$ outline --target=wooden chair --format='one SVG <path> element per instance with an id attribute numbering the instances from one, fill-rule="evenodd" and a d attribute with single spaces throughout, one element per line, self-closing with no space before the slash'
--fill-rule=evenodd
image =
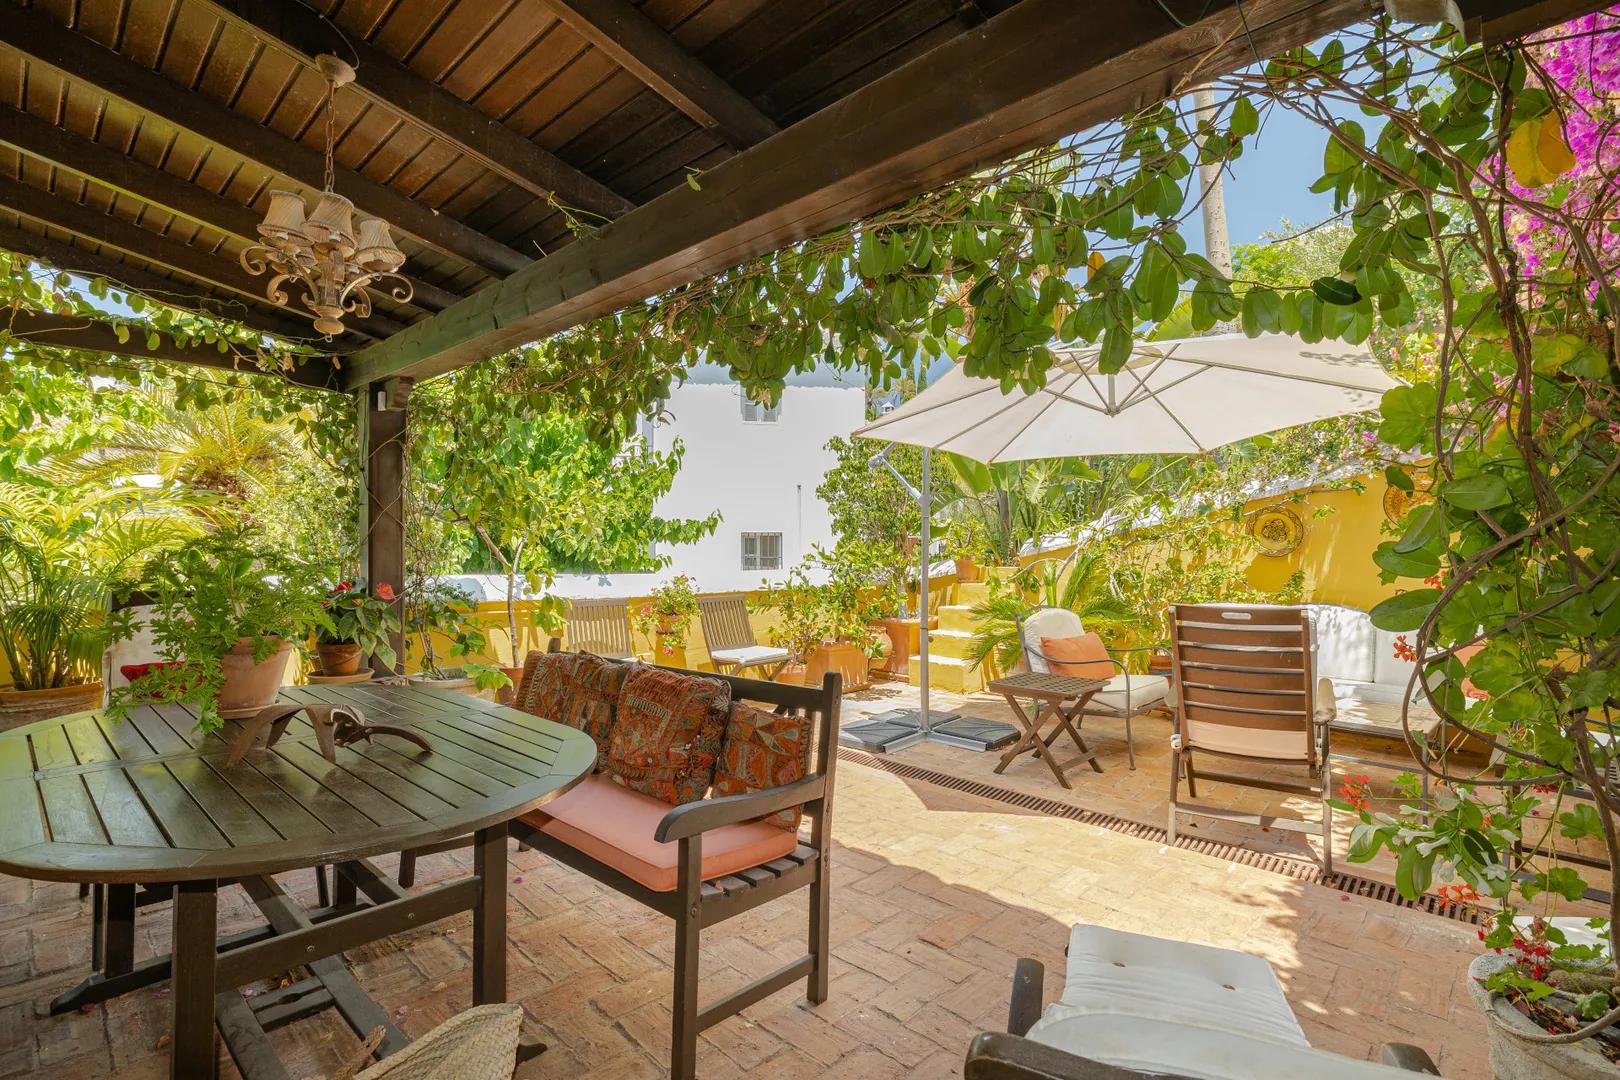
<path id="1" fill-rule="evenodd" d="M 742 594 L 727 594 L 699 598 L 698 603 L 703 631 L 708 650 L 716 671 L 724 674 L 739 675 L 751 669 L 757 669 L 764 680 L 772 680 L 792 658 L 786 649 L 757 645 L 749 619 L 745 599 Z"/>
<path id="2" fill-rule="evenodd" d="M 1183 813 L 1322 835 L 1324 869 L 1332 874 L 1332 821 L 1326 770 L 1330 727 L 1315 718 L 1316 689 L 1308 615 L 1302 608 L 1259 605 L 1174 605 L 1170 610 L 1172 674 L 1179 729 L 1172 742 L 1168 837 L 1175 842 L 1179 814 Z M 1306 796 L 1321 800 L 1321 825 L 1180 802 L 1179 789 L 1184 772 L 1190 796 L 1196 797 L 1199 779 Z M 1304 771 L 1305 778 L 1298 782 L 1227 773 L 1196 773 L 1192 759 L 1196 752 L 1267 767 L 1293 767 Z"/>
<path id="3" fill-rule="evenodd" d="M 591 652 L 611 659 L 631 659 L 635 654 L 627 600 L 620 598 L 570 600 L 566 621 L 566 636 L 571 649 Z"/>
<path id="4" fill-rule="evenodd" d="M 840 710 L 841 678 L 829 672 L 818 687 L 809 687 L 665 668 L 686 675 L 723 680 L 731 686 L 732 700 L 807 718 L 815 744 L 807 775 L 790 784 L 740 795 L 713 797 L 664 809 L 648 825 L 660 859 L 668 859 L 668 848 L 675 845 L 673 888 L 654 888 L 543 827 L 545 811 L 512 821 L 509 831 L 518 841 L 673 919 L 675 936 L 671 1074 L 677 1080 L 692 1080 L 696 1075 L 697 1035 L 704 1030 L 802 979 L 810 1003 L 827 1000 L 830 956 L 830 825 Z M 801 889 L 808 889 L 808 948 L 803 955 L 699 1009 L 699 959 L 701 931 Z M 705 834 L 715 841 L 711 857 L 726 859 L 726 842 L 738 827 L 794 805 L 801 807 L 810 827 L 787 855 L 705 880 Z M 606 828 L 590 844 L 611 844 Z"/>

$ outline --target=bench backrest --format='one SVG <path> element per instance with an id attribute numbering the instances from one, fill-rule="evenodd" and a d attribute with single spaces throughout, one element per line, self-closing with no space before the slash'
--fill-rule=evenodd
<path id="1" fill-rule="evenodd" d="M 627 600 L 620 598 L 570 600 L 566 624 L 566 634 L 570 647 L 577 651 L 588 651 L 608 658 L 621 659 L 635 656 Z"/>
<path id="2" fill-rule="evenodd" d="M 742 594 L 727 594 L 699 598 L 698 603 L 705 642 L 710 651 L 742 648 L 754 646 L 756 642 L 749 619 L 745 599 Z"/>

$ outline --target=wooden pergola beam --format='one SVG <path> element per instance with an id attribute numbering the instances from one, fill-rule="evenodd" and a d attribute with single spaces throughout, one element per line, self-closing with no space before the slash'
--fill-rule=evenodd
<path id="1" fill-rule="evenodd" d="M 772 119 L 679 44 L 664 29 L 627 0 L 543 0 L 566 24 L 690 118 L 719 134 L 733 147 L 744 150 L 776 134 L 780 129 Z"/>
<path id="2" fill-rule="evenodd" d="M 56 23 L 37 8 L 8 8 L 0 24 L 0 43 L 53 69 L 69 80 L 90 87 L 201 138 L 264 169 L 317 191 L 324 185 L 324 155 L 298 141 L 283 136 L 195 90 L 172 82 L 162 75 L 95 42 L 91 38 Z M 501 276 L 528 265 L 531 260 L 503 243 L 409 198 L 402 192 L 341 167 L 336 170 L 335 188 L 366 212 L 385 218 L 393 227 L 430 246 Z"/>
<path id="3" fill-rule="evenodd" d="M 214 0 L 212 6 L 242 23 L 260 39 L 287 52 L 302 63 L 313 65 L 314 57 L 324 52 L 358 60 L 353 88 L 378 106 L 427 130 L 505 178 L 539 197 L 554 196 L 559 203 L 612 218 L 634 209 L 634 203 L 448 91 L 423 78 L 376 47 L 360 39 L 344 40 L 326 19 L 297 0 Z"/>
<path id="4" fill-rule="evenodd" d="M 308 388 L 335 390 L 338 382 L 336 369 L 324 358 L 311 358 L 305 365 L 277 375 L 244 365 L 234 356 L 218 353 L 213 345 L 182 346 L 170 336 L 160 334 L 157 345 L 149 347 L 143 333 L 131 333 L 126 341 L 120 341 L 113 324 L 92 318 L 17 310 L 0 311 L 0 332 L 38 347 L 70 349 L 136 359 L 150 359 L 280 378 Z"/>
<path id="5" fill-rule="evenodd" d="M 185 309 L 203 311 L 222 318 L 236 320 L 246 326 L 272 336 L 294 340 L 309 336 L 310 327 L 283 316 L 270 314 L 258 307 L 220 297 L 186 292 L 182 284 L 140 267 L 87 251 L 44 235 L 0 221 L 0 249 L 18 253 L 52 268 L 106 279 L 126 291 L 138 292 L 158 302 Z"/>
<path id="6" fill-rule="evenodd" d="M 25 111 L 0 102 L 0 145 L 53 166 L 90 179 L 101 185 L 171 213 L 247 241 L 258 242 L 257 226 L 262 216 L 249 207 L 192 184 L 178 176 L 149 165 L 92 140 L 83 138 Z M 461 298 L 428 282 L 410 277 L 414 292 L 413 304 L 429 311 L 442 311 Z"/>
<path id="7" fill-rule="evenodd" d="M 1371 15 L 1375 0 L 1243 0 L 1211 0 L 1202 20 L 1179 27 L 1155 0 L 1120 0 L 1103 6 L 1062 0 L 1025 0 L 702 175 L 700 190 L 682 185 L 483 292 L 356 354 L 344 373 L 347 386 L 399 375 L 427 378 L 551 335 L 889 206 L 973 171 L 1177 93 L 1193 75 L 1209 79 Z"/>
<path id="8" fill-rule="evenodd" d="M 236 261 L 145 229 L 17 180 L 0 177 L 0 205 L 17 213 L 150 262 L 159 263 L 199 282 L 234 293 L 258 304 L 271 304 L 265 294 L 267 278 L 250 274 Z M 403 330 L 402 324 L 375 313 L 364 320 L 349 315 L 345 325 L 357 333 L 377 339 L 386 338 Z M 312 328 L 302 336 L 315 337 Z"/>

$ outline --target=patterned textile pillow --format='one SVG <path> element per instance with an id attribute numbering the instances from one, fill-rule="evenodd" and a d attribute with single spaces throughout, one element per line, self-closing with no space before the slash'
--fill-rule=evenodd
<path id="1" fill-rule="evenodd" d="M 712 793 L 717 797 L 759 791 L 796 782 L 808 773 L 812 747 L 810 718 L 806 716 L 780 715 L 741 703 L 734 703 L 729 717 L 720 760 L 715 773 Z M 797 831 L 802 820 L 802 808 L 795 806 L 767 816 L 760 820 L 787 830 Z"/>
<path id="2" fill-rule="evenodd" d="M 573 653 L 530 651 L 526 657 L 522 675 L 512 701 L 512 707 L 557 722 L 564 722 L 569 692 L 572 686 L 578 655 Z"/>
<path id="3" fill-rule="evenodd" d="M 602 768 L 615 726 L 622 690 L 633 665 L 605 659 L 590 653 L 574 653 L 566 705 L 562 715 L 554 718 L 587 734 L 596 742 L 598 749 L 598 768 Z"/>
<path id="4" fill-rule="evenodd" d="M 625 680 L 605 765 L 609 776 L 620 785 L 677 806 L 703 798 L 711 784 L 730 706 L 730 686 L 726 682 L 640 666 Z"/>

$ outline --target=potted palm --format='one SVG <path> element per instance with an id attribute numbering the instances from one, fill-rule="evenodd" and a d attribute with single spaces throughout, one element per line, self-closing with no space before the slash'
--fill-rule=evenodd
<path id="1" fill-rule="evenodd" d="M 362 660 L 369 654 L 391 669 L 397 659 L 391 636 L 400 630 L 400 621 L 394 609 L 396 594 L 388 582 L 379 583 L 373 594 L 345 579 L 329 589 L 323 604 L 331 618 L 332 628 L 321 627 L 316 630 L 316 649 L 321 665 L 321 676 L 328 678 L 359 677 Z"/>
<path id="2" fill-rule="evenodd" d="M 199 730 L 216 730 L 224 719 L 248 717 L 276 699 L 292 651 L 316 630 L 333 631 L 333 620 L 323 604 L 319 569 L 264 547 L 249 530 L 239 527 L 192 539 L 152 562 L 145 590 L 153 597 L 150 633 L 169 663 L 155 666 L 112 694 L 112 715 L 122 716 L 137 704 L 180 704 L 195 708 Z M 127 637 L 135 629 L 129 619 L 118 619 L 113 633 Z"/>
<path id="3" fill-rule="evenodd" d="M 0 690 L 0 729 L 101 706 L 104 692 L 98 669 L 112 630 L 107 614 L 112 593 L 118 586 L 129 583 L 150 556 L 195 528 L 185 516 L 165 514 L 151 505 L 156 496 L 138 489 L 110 488 L 59 499 L 40 489 L 14 484 L 0 485 L 0 651 L 12 675 L 12 686 Z"/>
<path id="4" fill-rule="evenodd" d="M 686 632 L 698 611 L 695 583 L 689 575 L 681 574 L 653 592 L 650 601 L 637 609 L 633 622 L 638 632 L 654 640 L 656 650 L 662 657 L 673 657 L 687 647 Z"/>

